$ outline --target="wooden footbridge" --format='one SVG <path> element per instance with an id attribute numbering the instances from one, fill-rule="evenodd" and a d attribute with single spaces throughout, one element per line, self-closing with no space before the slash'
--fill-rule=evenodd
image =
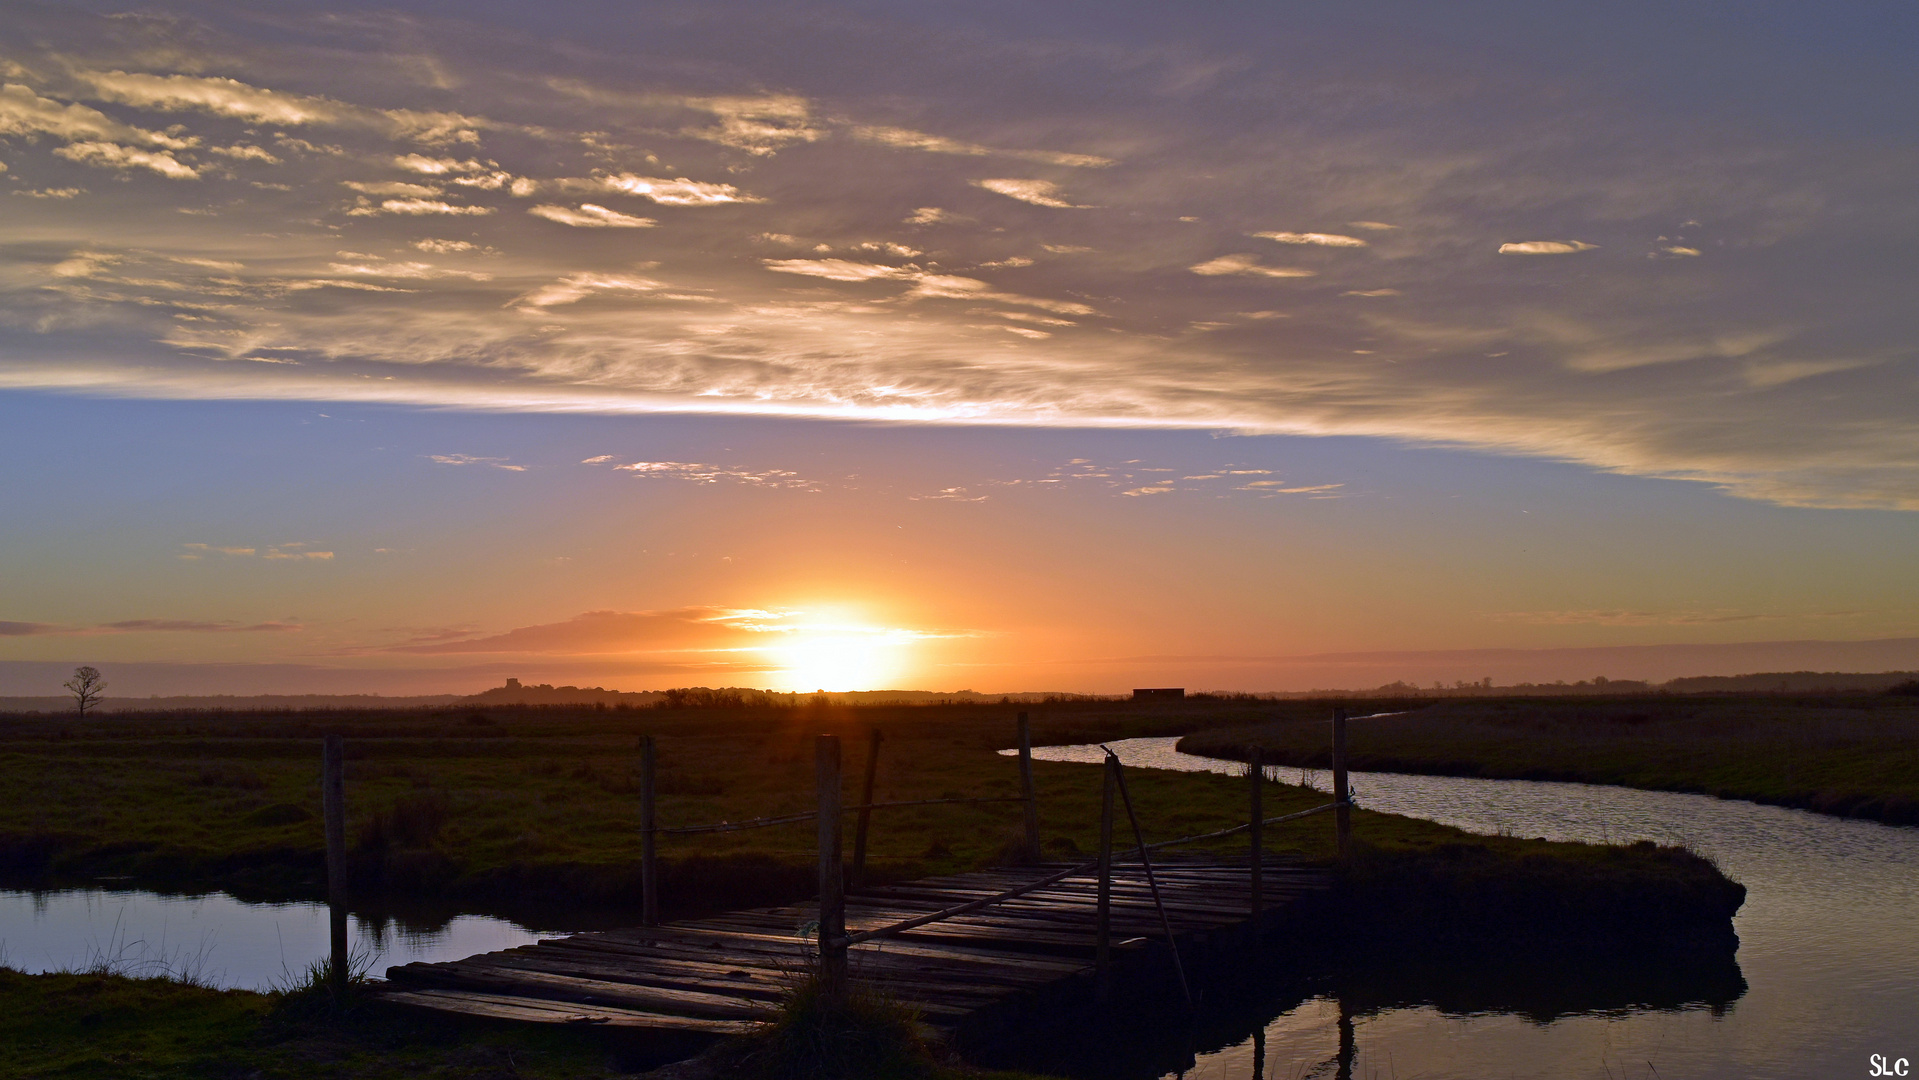
<path id="1" fill-rule="evenodd" d="M 1255 751 L 1247 823 L 1217 832 L 1147 844 L 1132 806 L 1120 762 L 1107 752 L 1098 859 L 1075 865 L 1039 863 L 876 886 L 861 883 L 870 812 L 893 806 L 996 800 L 941 799 L 907 803 L 872 802 L 875 737 L 868 755 L 863 803 L 842 808 L 839 737 L 822 734 L 817 743 L 818 810 L 809 814 L 662 829 L 652 813 L 651 739 L 642 757 L 645 926 L 579 934 L 451 962 L 410 964 L 388 968 L 388 1001 L 449 1013 L 532 1022 L 599 1025 L 710 1034 L 741 1034 L 766 1021 L 773 1006 L 799 977 L 817 975 L 826 994 L 842 994 L 855 979 L 914 1007 L 930 1027 L 952 1031 L 976 1015 L 1015 1003 L 1108 998 L 1117 979 L 1150 980 L 1192 999 L 1182 956 L 1242 948 L 1282 921 L 1295 901 L 1331 888 L 1331 873 L 1275 860 L 1261 848 L 1263 827 L 1334 810 L 1342 852 L 1347 844 L 1350 800 L 1339 799 L 1303 812 L 1267 819 L 1261 810 L 1261 770 Z M 661 924 L 657 919 L 654 836 L 763 827 L 817 817 L 820 841 L 820 900 Z M 1019 748 L 1028 858 L 1039 850 L 1026 715 L 1020 714 Z M 1170 856 L 1156 851 L 1243 833 L 1252 841 L 1246 857 Z M 858 815 L 850 897 L 841 847 L 841 821 L 846 814 Z M 1113 831 L 1122 808 L 1135 843 L 1116 850 Z M 1335 752 L 1335 792 L 1347 792 L 1343 753 Z M 1335 751 L 1343 750 L 1344 715 L 1334 721 Z"/>

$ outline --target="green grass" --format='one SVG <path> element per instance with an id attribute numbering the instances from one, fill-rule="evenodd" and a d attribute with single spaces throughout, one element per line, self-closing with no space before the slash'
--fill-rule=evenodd
<path id="1" fill-rule="evenodd" d="M 1605 699 L 1521 698 L 1460 700 L 1436 704 L 1407 715 L 1354 720 L 1349 728 L 1349 767 L 1365 770 L 1514 779 L 1563 780 L 1699 793 L 1903 824 L 1919 824 L 1919 701 L 1908 695 L 1855 694 L 1839 696 L 1636 696 Z M 1326 769 L 1330 765 L 1327 723 L 1323 716 L 1210 728 L 1182 739 L 1182 750 L 1239 759 L 1248 745 L 1260 744 L 1269 762 Z"/>
<path id="2" fill-rule="evenodd" d="M 347 1019 L 285 1008 L 276 995 L 208 989 L 165 979 L 140 979 L 93 973 L 29 975 L 0 968 L 0 1075 L 27 1077 L 120 1080 L 197 1077 L 400 1080 L 423 1076 L 478 1080 L 510 1076 L 590 1079 L 620 1075 L 616 1056 L 605 1044 L 569 1031 L 491 1028 L 368 1009 Z"/>
<path id="3" fill-rule="evenodd" d="M 0 1075 L 68 1080 L 174 1080 L 178 1078 L 245 1078 L 249 1080 L 508 1080 L 612 1080 L 661 1060 L 622 1042 L 619 1033 L 530 1025 L 490 1025 L 396 1009 L 362 996 L 348 1009 L 318 1008 L 310 987 L 276 994 L 215 990 L 163 978 L 134 978 L 102 973 L 24 974 L 0 967 Z M 784 1080 L 1021 1080 L 1021 1074 L 978 1071 L 940 1058 L 920 1041 L 907 1014 L 884 1002 L 861 996 L 851 1009 L 827 1010 L 802 985 L 768 1036 L 745 1041 L 725 1075 Z"/>
<path id="4" fill-rule="evenodd" d="M 69 719 L 0 718 L 0 878 L 15 883 L 86 883 L 106 875 L 150 887 L 229 890 L 249 898 L 319 897 L 325 877 L 318 794 L 319 737 L 336 730 L 348 739 L 347 793 L 356 896 L 465 905 L 546 901 L 624 906 L 637 895 L 639 854 L 638 740 L 649 733 L 659 740 L 660 823 L 670 826 L 809 810 L 813 805 L 814 734 L 831 730 L 843 735 L 847 802 L 856 801 L 869 727 L 885 731 L 876 795 L 881 801 L 1015 795 L 1019 786 L 1014 760 L 993 753 L 1015 738 L 1012 708 L 921 707 L 705 711 L 525 709 L 451 712 L 103 717 L 82 725 Z M 805 893 L 812 876 L 813 824 L 661 840 L 669 912 L 782 900 Z M 880 877 L 958 871 L 999 861 L 1020 835 L 1017 803 L 882 810 L 874 815 L 870 864 Z M 1264 715 L 1256 703 L 1215 703 L 1185 710 L 1089 705 L 1036 710 L 1036 736 L 1044 743 L 1168 733 Z M 1244 785 L 1224 778 L 1140 774 L 1134 781 L 1142 816 L 1156 837 L 1234 825 L 1244 815 Z M 1060 859 L 1091 850 L 1096 840 L 1098 768 L 1040 761 L 1036 766 L 1045 852 Z M 1276 836 L 1310 859 L 1328 855 L 1327 827 Z M 1280 806 L 1308 806 L 1315 796 L 1274 794 Z"/>

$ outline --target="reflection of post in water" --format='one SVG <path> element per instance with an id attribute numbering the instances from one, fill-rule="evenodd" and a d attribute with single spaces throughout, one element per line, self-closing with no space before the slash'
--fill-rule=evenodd
<path id="1" fill-rule="evenodd" d="M 1337 999 L 1339 1008 L 1337 1024 L 1339 1041 L 1336 1080 L 1352 1080 L 1356 1049 L 1354 1028 L 1351 1014 L 1343 998 Z"/>
<path id="2" fill-rule="evenodd" d="M 1253 1035 L 1253 1068 L 1251 1080 L 1264 1080 L 1264 1067 L 1266 1056 L 1266 1034 L 1264 1024 L 1255 1028 Z"/>
<path id="3" fill-rule="evenodd" d="M 326 849 L 328 899 L 330 920 L 329 991 L 337 999 L 346 989 L 348 973 L 347 910 L 347 870 L 344 792 L 344 751 L 342 737 L 336 734 L 326 735 L 323 744 L 322 800 Z"/>

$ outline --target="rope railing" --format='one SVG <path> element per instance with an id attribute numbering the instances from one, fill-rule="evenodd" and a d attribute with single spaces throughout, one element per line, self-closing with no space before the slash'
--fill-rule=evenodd
<path id="1" fill-rule="evenodd" d="M 1136 842 L 1130 861 L 1137 860 L 1144 872 L 1182 993 L 1190 1008 L 1193 1001 L 1171 926 L 1153 870 L 1150 852 L 1251 832 L 1252 919 L 1259 919 L 1263 857 L 1260 834 L 1264 826 L 1287 823 L 1330 811 L 1337 812 L 1336 835 L 1342 861 L 1349 848 L 1350 810 L 1355 804 L 1345 780 L 1345 710 L 1335 708 L 1333 717 L 1335 790 L 1337 799 L 1302 811 L 1267 817 L 1261 812 L 1261 785 L 1266 781 L 1255 750 L 1251 778 L 1251 820 L 1237 826 L 1148 844 L 1128 794 L 1117 754 L 1104 745 L 1105 791 L 1102 802 L 1100 857 L 982 898 L 850 934 L 844 932 L 844 901 L 839 891 L 838 851 L 829 865 L 822 843 L 821 888 L 822 911 L 819 938 L 823 971 L 844 972 L 847 952 L 853 946 L 893 937 L 922 927 L 993 907 L 1090 871 L 1098 871 L 1095 960 L 1095 991 L 1103 1001 L 1108 991 L 1111 918 L 1112 829 L 1115 791 L 1123 801 Z M 821 735 L 822 762 L 830 758 L 837 772 L 837 739 Z M 1020 714 L 1022 770 L 1030 769 L 1025 714 Z M 828 916 L 829 896 L 836 909 Z"/>
<path id="2" fill-rule="evenodd" d="M 839 736 L 822 734 L 816 741 L 816 780 L 820 809 L 727 822 L 661 827 L 655 815 L 654 744 L 650 735 L 643 740 L 644 909 L 648 926 L 657 924 L 657 875 L 653 839 L 658 835 L 689 835 L 737 831 L 813 821 L 819 824 L 820 908 L 817 939 L 823 988 L 830 997 L 845 993 L 848 949 L 1002 904 L 1093 870 L 1097 872 L 1094 979 L 1098 996 L 1106 997 L 1109 978 L 1115 794 L 1121 799 L 1136 842 L 1121 861 L 1141 864 L 1183 994 L 1190 1005 L 1192 999 L 1151 859 L 1151 852 L 1250 833 L 1251 918 L 1257 922 L 1261 913 L 1262 829 L 1334 810 L 1339 856 L 1344 861 L 1349 849 L 1351 796 L 1345 765 L 1345 711 L 1333 709 L 1334 801 L 1272 818 L 1263 815 L 1260 791 L 1266 779 L 1255 747 L 1252 764 L 1249 821 L 1229 828 L 1148 843 L 1124 781 L 1119 757 L 1106 747 L 1098 859 L 1055 871 L 991 895 L 850 934 L 845 929 L 847 874 L 842 854 L 840 818 L 855 813 L 858 825 L 850 884 L 857 891 L 863 875 L 869 817 L 872 810 L 923 806 L 1024 802 L 1025 856 L 1037 862 L 1040 850 L 1027 713 L 1018 714 L 1021 795 L 880 801 L 873 799 L 881 737 L 872 730 L 860 802 L 843 806 Z"/>

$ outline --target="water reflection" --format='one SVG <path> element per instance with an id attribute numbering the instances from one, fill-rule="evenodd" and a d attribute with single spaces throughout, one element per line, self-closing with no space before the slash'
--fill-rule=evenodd
<path id="1" fill-rule="evenodd" d="M 103 967 L 132 975 L 187 974 L 221 987 L 263 989 L 285 983 L 329 950 L 328 906 L 316 903 L 248 903 L 220 893 L 192 896 L 170 896 L 135 890 L 70 889 L 43 891 L 0 891 L 0 962 L 22 971 L 35 972 Z M 542 923 L 526 924 L 485 916 L 439 913 L 411 916 L 357 912 L 350 921 L 351 950 L 377 973 L 392 964 L 457 959 L 476 953 L 520 946 L 554 934 Z"/>
<path id="2" fill-rule="evenodd" d="M 1919 881 L 1919 828 L 1887 826 L 1709 797 L 1574 784 L 1355 773 L 1352 780 L 1362 805 L 1480 832 L 1617 843 L 1643 839 L 1683 844 L 1715 861 L 1750 892 L 1734 924 L 1740 940 L 1736 957 L 1601 958 L 1587 965 L 1556 954 L 1499 973 L 1486 957 L 1346 968 L 1307 992 L 1270 996 L 1256 1021 L 1218 1041 L 1196 1040 L 1192 1063 L 1156 1062 L 1159 1074 L 1211 1078 L 1339 1076 L 1339 1004 L 1344 1001 L 1355 1040 L 1348 1072 L 1364 1077 L 1691 1077 L 1720 1080 L 1862 1074 L 1872 1052 L 1919 1058 Z M 1177 753 L 1173 738 L 1110 743 L 1127 765 L 1234 773 L 1241 765 Z M 1042 759 L 1097 762 L 1101 751 L 1091 746 L 1036 749 Z M 1287 768 L 1278 778 L 1298 783 L 1300 770 Z M 1326 789 L 1324 772 L 1304 778 Z"/>

